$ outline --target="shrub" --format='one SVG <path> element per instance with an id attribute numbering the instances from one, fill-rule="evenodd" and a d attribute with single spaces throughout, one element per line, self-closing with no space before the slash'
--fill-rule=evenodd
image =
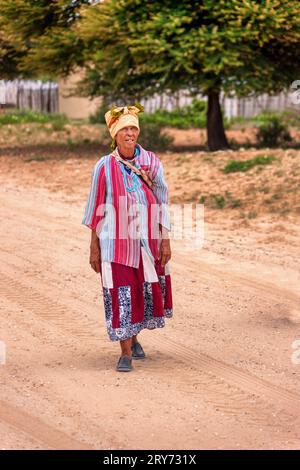
<path id="1" fill-rule="evenodd" d="M 19 110 L 10 111 L 0 115 L 0 125 L 31 123 L 35 122 L 38 123 L 51 123 L 60 127 L 68 122 L 68 118 L 64 114 L 60 113 L 42 113 L 28 109 L 21 109 Z"/>
<path id="2" fill-rule="evenodd" d="M 250 119 L 254 124 L 259 124 L 263 123 L 268 122 L 275 117 L 288 126 L 294 126 L 299 127 L 300 123 L 300 118 L 298 110 L 290 109 L 285 109 L 285 110 L 278 112 L 270 110 L 265 110 Z"/>
<path id="3" fill-rule="evenodd" d="M 152 150 L 157 151 L 155 150 L 163 151 L 167 149 L 173 142 L 173 138 L 170 136 L 165 134 L 163 126 L 157 123 L 148 123 L 140 122 L 141 133 L 138 141 L 145 149 Z"/>
<path id="4" fill-rule="evenodd" d="M 54 121 L 53 121 L 51 125 L 52 125 L 52 130 L 55 131 L 62 131 L 64 130 L 64 126 L 66 123 L 67 122 L 63 119 L 58 119 Z"/>
<path id="5" fill-rule="evenodd" d="M 211 197 L 212 204 L 214 208 L 221 209 L 222 209 L 225 207 L 226 203 L 225 199 L 223 195 L 215 194 L 214 193 Z"/>
<path id="6" fill-rule="evenodd" d="M 259 146 L 264 147 L 277 147 L 283 145 L 292 140 L 286 124 L 284 124 L 280 118 L 276 115 L 270 114 L 265 114 L 263 120 L 258 124 L 257 141 Z"/>
<path id="7" fill-rule="evenodd" d="M 191 104 L 180 108 L 176 108 L 171 111 L 163 110 L 158 110 L 153 113 L 150 113 L 141 115 L 141 120 L 146 123 L 156 123 L 165 126 L 179 128 L 183 129 L 194 128 L 206 128 L 206 108 L 207 106 L 205 101 L 194 99 Z"/>
<path id="8" fill-rule="evenodd" d="M 250 159 L 244 161 L 230 160 L 222 170 L 224 173 L 239 172 L 243 172 L 247 171 L 257 165 L 264 165 L 269 164 L 276 159 L 275 158 L 274 156 L 270 155 L 262 156 L 264 155 L 260 155 Z"/>
<path id="9" fill-rule="evenodd" d="M 140 121 L 146 124 L 158 124 L 163 127 L 172 127 L 184 129 L 193 128 L 206 128 L 206 102 L 201 100 L 194 99 L 191 104 L 169 111 L 161 109 L 156 111 L 153 113 L 142 113 L 139 115 Z M 108 110 L 110 106 L 104 103 L 103 103 L 94 114 L 89 116 L 89 122 L 93 124 L 100 123 L 105 124 L 104 114 Z"/>

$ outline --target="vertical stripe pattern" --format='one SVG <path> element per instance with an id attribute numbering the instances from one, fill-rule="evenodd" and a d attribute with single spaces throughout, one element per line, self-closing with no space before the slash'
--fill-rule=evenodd
<path id="1" fill-rule="evenodd" d="M 153 262 L 158 258 L 160 240 L 158 236 L 158 224 L 161 223 L 167 230 L 171 230 L 168 207 L 168 188 L 164 176 L 163 167 L 158 157 L 152 152 L 147 151 L 137 144 L 135 155 L 135 164 L 137 168 L 141 168 L 147 171 L 155 184 L 151 190 L 142 179 L 129 172 L 122 170 L 123 163 L 117 160 L 110 154 L 100 158 L 93 168 L 91 185 L 82 222 L 91 229 L 96 230 L 99 237 L 102 261 L 114 262 L 137 268 L 140 262 L 140 242 Z M 138 229 L 138 237 L 132 236 L 129 229 Z"/>

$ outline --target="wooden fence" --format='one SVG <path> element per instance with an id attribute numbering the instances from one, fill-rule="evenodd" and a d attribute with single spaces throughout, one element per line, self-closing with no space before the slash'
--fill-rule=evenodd
<path id="1" fill-rule="evenodd" d="M 59 88 L 57 83 L 51 81 L 43 82 L 39 80 L 18 80 L 8 81 L 0 80 L 0 107 L 13 106 L 19 108 L 29 108 L 38 111 L 52 113 L 59 112 Z M 221 95 L 221 103 L 226 117 L 231 118 L 239 116 L 247 118 L 250 118 L 266 109 L 280 111 L 289 108 L 299 109 L 299 103 L 295 105 L 295 101 L 293 92 L 283 92 L 275 96 L 264 94 L 257 97 L 239 98 L 235 97 L 231 98 Z M 192 99 L 187 91 L 181 91 L 170 95 L 166 94 L 158 95 L 148 99 L 142 100 L 146 112 L 151 113 L 159 109 L 163 109 L 170 110 L 182 107 L 191 103 Z M 197 98 L 202 99 L 207 99 L 198 94 Z"/>
<path id="2" fill-rule="evenodd" d="M 0 80 L 0 106 L 5 107 L 15 107 L 21 109 L 28 108 L 36 111 L 50 113 L 55 113 L 59 111 L 58 98 L 58 94 L 59 92 L 57 83 L 50 81 L 45 82 L 38 80 L 16 80 L 8 81 Z"/>
<path id="3" fill-rule="evenodd" d="M 299 109 L 299 104 L 295 104 L 295 97 L 293 92 L 281 92 L 280 94 L 272 96 L 267 94 L 263 94 L 257 97 L 240 98 L 234 97 L 231 98 L 227 97 L 223 94 L 221 96 L 221 104 L 224 110 L 224 113 L 227 118 L 240 117 L 250 118 L 258 114 L 265 109 L 277 111 L 282 111 L 286 109 Z M 159 109 L 164 109 L 169 110 L 191 104 L 192 100 L 188 93 L 183 91 L 179 93 L 171 95 L 157 95 L 151 98 L 142 101 L 145 108 L 145 111 L 151 113 Z M 197 99 L 207 100 L 206 98 L 198 94 Z"/>

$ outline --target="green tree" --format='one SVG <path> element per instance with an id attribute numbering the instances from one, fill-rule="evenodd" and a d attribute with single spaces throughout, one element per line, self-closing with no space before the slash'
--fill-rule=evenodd
<path id="1" fill-rule="evenodd" d="M 219 97 L 222 90 L 229 95 L 247 96 L 252 93 L 275 93 L 289 86 L 300 74 L 300 18 L 298 1 L 262 0 L 198 0 L 171 1 L 110 0 L 86 9 L 82 14 L 82 21 L 76 25 L 80 36 L 84 40 L 92 66 L 87 69 L 86 86 L 91 86 L 90 92 L 99 91 L 115 100 L 120 94 L 149 95 L 158 92 L 188 89 L 195 95 L 200 92 L 208 97 L 207 126 L 208 145 L 211 151 L 229 147 L 224 130 Z"/>
<path id="2" fill-rule="evenodd" d="M 90 4 L 89 0 L 0 0 L 0 73 L 2 78 L 25 77 L 37 78 L 42 77 L 57 78 L 63 76 L 68 76 L 75 68 L 84 64 L 82 53 L 84 45 L 72 27 L 80 17 L 80 8 L 85 4 Z"/>
<path id="3" fill-rule="evenodd" d="M 300 75 L 300 17 L 298 0 L 184 0 L 177 2 L 170 0 L 105 0 L 101 2 L 61 0 L 52 1 L 14 0 L 0 0 L 0 21 L 17 49 L 26 47 L 17 67 L 24 72 L 46 73 L 53 76 L 66 75 L 76 66 L 85 67 L 86 74 L 78 89 L 83 94 L 91 96 L 104 96 L 107 101 L 123 103 L 128 99 L 140 99 L 158 92 L 172 92 L 182 89 L 188 89 L 192 96 L 201 93 L 208 97 L 207 126 L 208 146 L 212 151 L 228 147 L 220 105 L 220 94 L 222 90 L 228 95 L 246 96 L 263 92 L 276 93 L 286 88 Z"/>
<path id="4" fill-rule="evenodd" d="M 13 43 L 12 43 L 5 37 L 4 32 L 0 30 L 0 79 L 8 79 L 16 77 L 18 74 L 18 65 L 23 54 L 15 48 Z"/>

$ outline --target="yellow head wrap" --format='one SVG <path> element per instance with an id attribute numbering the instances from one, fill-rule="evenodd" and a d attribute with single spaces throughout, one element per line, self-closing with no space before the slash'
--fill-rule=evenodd
<path id="1" fill-rule="evenodd" d="M 140 129 L 139 124 L 139 120 L 137 114 L 144 110 L 143 106 L 138 103 L 134 104 L 136 105 L 121 107 L 113 106 L 110 110 L 105 113 L 105 120 L 112 138 L 114 140 L 118 131 L 125 127 L 130 126 L 134 126 Z"/>

